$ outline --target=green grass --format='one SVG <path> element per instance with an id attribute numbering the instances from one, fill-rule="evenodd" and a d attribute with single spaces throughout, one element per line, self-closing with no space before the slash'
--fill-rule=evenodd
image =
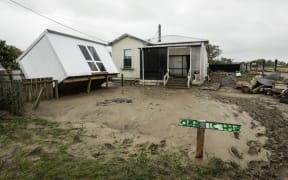
<path id="1" fill-rule="evenodd" d="M 233 177 L 235 180 L 239 175 L 240 170 L 236 163 L 227 163 L 217 158 L 212 158 L 205 164 L 197 165 L 192 162 L 183 155 L 179 154 L 163 153 L 153 155 L 141 154 L 131 157 L 122 157 L 116 152 L 113 157 L 105 160 L 101 158 L 89 159 L 74 157 L 67 153 L 67 149 L 71 144 L 80 142 L 82 135 L 79 129 L 66 129 L 60 128 L 58 123 L 51 122 L 41 118 L 23 117 L 17 117 L 12 120 L 4 118 L 0 119 L 0 141 L 2 148 L 10 149 L 14 147 L 15 149 L 11 157 L 0 157 L 0 179 L 76 179 L 159 179 L 212 179 L 213 177 L 226 178 Z M 28 155 L 22 148 L 35 143 L 41 145 L 41 147 L 48 146 L 46 139 L 56 140 L 60 138 L 66 140 L 56 143 L 57 150 L 51 153 L 44 151 L 38 151 L 32 155 Z M 15 148 L 15 143 L 20 143 L 25 144 L 20 148 Z M 39 160 L 33 160 L 34 155 Z M 75 143 L 75 135 L 77 137 Z M 28 138 L 32 141 L 27 141 Z M 118 151 L 116 146 L 115 151 Z"/>
<path id="2" fill-rule="evenodd" d="M 96 160 L 78 159 L 71 157 L 66 154 L 57 154 L 49 155 L 41 154 L 41 160 L 34 162 L 26 158 L 17 157 L 10 166 L 0 170 L 0 179 L 82 179 L 158 179 L 208 179 L 212 177 L 218 177 L 227 176 L 228 172 L 235 171 L 235 169 L 233 169 L 220 159 L 212 158 L 207 165 L 183 164 L 179 161 L 178 156 L 171 154 L 158 155 L 155 157 L 148 157 L 140 154 L 138 157 L 126 160 L 114 158 L 104 164 Z"/>

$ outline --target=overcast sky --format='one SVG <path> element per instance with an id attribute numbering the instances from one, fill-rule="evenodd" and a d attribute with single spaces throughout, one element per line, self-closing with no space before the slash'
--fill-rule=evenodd
<path id="1" fill-rule="evenodd" d="M 213 44 L 218 44 L 223 51 L 222 56 L 235 59 L 235 61 L 250 60 L 260 58 L 273 59 L 277 59 L 288 62 L 288 0 L 196 0 L 14 0 L 42 14 L 83 32 L 90 34 L 106 41 L 110 41 L 124 33 L 129 33 L 144 39 L 151 38 L 156 34 L 158 23 L 162 24 L 162 35 L 175 34 L 207 39 Z M 37 15 L 14 4 L 9 0 L 0 0 L 0 39 L 6 40 L 6 42 L 24 50 L 47 28 L 68 33 L 79 34 Z"/>

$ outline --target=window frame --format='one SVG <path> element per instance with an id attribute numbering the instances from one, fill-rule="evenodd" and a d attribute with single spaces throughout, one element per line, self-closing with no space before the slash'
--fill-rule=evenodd
<path id="1" fill-rule="evenodd" d="M 89 67 L 91 72 L 107 72 L 106 68 L 100 58 L 95 48 L 95 47 L 88 45 L 87 46 L 78 44 L 78 46 L 87 63 L 87 64 Z M 92 69 L 91 65 L 92 63 L 94 64 Z M 93 70 L 93 68 L 96 68 L 96 70 Z M 84 49 L 85 47 L 85 51 Z"/>
<path id="2" fill-rule="evenodd" d="M 133 70 L 132 65 L 132 52 L 133 52 L 131 48 L 128 49 L 127 47 L 127 49 L 123 49 L 123 67 L 124 71 L 126 69 L 130 70 L 129 69 L 131 70 L 132 68 Z M 126 56 L 126 51 L 129 51 L 130 49 L 130 56 Z M 127 65 L 127 60 L 129 65 L 127 67 L 126 63 Z"/>

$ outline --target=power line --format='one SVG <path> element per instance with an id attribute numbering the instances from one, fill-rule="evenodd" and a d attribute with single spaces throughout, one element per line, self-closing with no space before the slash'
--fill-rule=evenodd
<path id="1" fill-rule="evenodd" d="M 74 28 L 70 26 L 64 24 L 52 18 L 48 17 L 48 16 L 35 11 L 34 9 L 33 11 L 33 9 L 23 5 L 23 4 L 20 3 L 13 0 L 8 0 L 11 2 L 25 9 L 38 15 L 55 23 L 69 29 L 84 35 L 87 36 L 88 36 L 101 41 L 107 43 L 107 41 L 101 39 L 94 36 L 81 31 Z"/>

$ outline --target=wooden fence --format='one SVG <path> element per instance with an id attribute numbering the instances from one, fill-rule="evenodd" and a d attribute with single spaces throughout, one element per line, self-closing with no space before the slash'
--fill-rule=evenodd
<path id="1" fill-rule="evenodd" d="M 1 102 L 0 108 L 3 109 L 8 110 L 13 114 L 20 114 L 23 110 L 24 101 L 25 102 L 34 102 L 38 98 L 39 94 L 41 95 L 40 99 L 51 99 L 55 97 L 58 98 L 58 83 L 51 78 L 39 78 L 37 79 L 32 79 L 16 80 L 4 81 L 0 81 L 0 104 Z M 54 93 L 54 86 L 57 91 L 57 92 Z"/>

